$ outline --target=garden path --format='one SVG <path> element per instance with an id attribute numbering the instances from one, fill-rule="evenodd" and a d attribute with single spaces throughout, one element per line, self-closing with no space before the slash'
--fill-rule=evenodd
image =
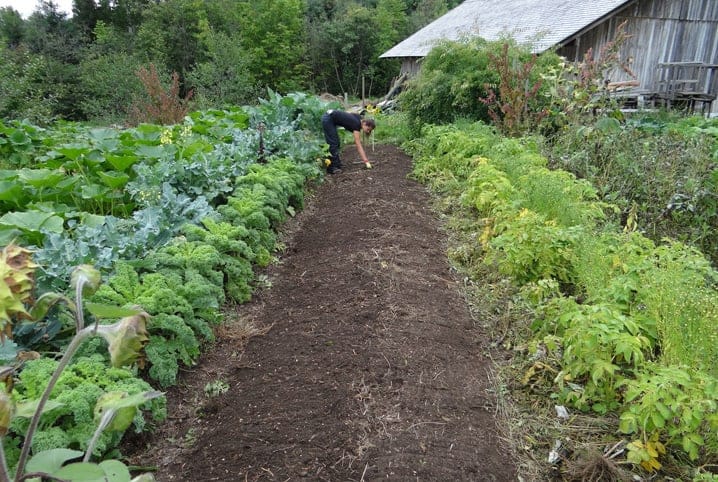
<path id="1" fill-rule="evenodd" d="M 412 160 L 395 146 L 379 145 L 367 149 L 375 169 L 363 170 L 354 147 L 344 150 L 345 171 L 314 187 L 304 210 L 286 224 L 281 238 L 285 248 L 276 262 L 260 275 L 265 285 L 250 303 L 232 308 L 227 318 L 236 320 L 218 334 L 218 340 L 194 368 L 183 373 L 180 384 L 167 393 L 170 417 L 151 437 L 130 441 L 124 451 L 135 465 L 156 466 L 158 481 L 327 480 L 337 481 L 400 480 L 443 481 L 516 481 L 516 469 L 502 446 L 498 430 L 487 337 L 479 321 L 473 318 L 462 295 L 461 282 L 449 266 L 446 255 L 447 238 L 426 188 L 408 178 Z M 229 388 L 221 395 L 207 396 L 204 387 Z"/>

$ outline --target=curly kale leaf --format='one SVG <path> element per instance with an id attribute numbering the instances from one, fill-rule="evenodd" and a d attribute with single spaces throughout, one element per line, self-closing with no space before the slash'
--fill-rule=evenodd
<path id="1" fill-rule="evenodd" d="M 106 392 L 119 391 L 132 395 L 153 389 L 148 383 L 138 378 L 129 369 L 108 367 L 101 355 L 79 358 L 65 369 L 59 379 L 50 399 L 62 404 L 44 413 L 41 422 L 40 429 L 36 434 L 33 444 L 34 451 L 63 447 L 84 450 L 95 430 L 94 409 L 97 399 Z M 19 375 L 13 390 L 13 396 L 16 401 L 30 401 L 39 399 L 53 372 L 57 366 L 57 362 L 46 357 L 36 360 L 28 361 Z M 123 434 L 107 432 L 102 437 L 95 451 L 95 455 L 100 456 L 117 447 Z M 146 402 L 144 407 L 150 414 L 153 420 L 160 421 L 166 418 L 166 401 L 163 397 Z M 17 418 L 12 421 L 10 437 L 23 437 L 29 423 L 29 419 Z M 146 423 L 143 412 L 138 411 L 133 422 L 136 428 L 143 427 Z"/>
<path id="2" fill-rule="evenodd" d="M 175 384 L 180 362 L 191 367 L 200 354 L 200 346 L 191 327 L 184 323 L 183 319 L 177 316 L 161 314 L 150 319 L 150 341 L 145 350 L 147 359 L 150 363 L 149 374 L 151 378 L 156 380 L 164 387 Z"/>
<path id="3" fill-rule="evenodd" d="M 226 255 L 243 257 L 251 261 L 254 261 L 255 254 L 245 240 L 250 238 L 249 230 L 244 225 L 236 225 L 221 221 L 219 222 L 209 218 L 202 221 L 203 227 L 195 225 L 185 225 L 184 230 L 185 234 L 190 241 L 197 240 L 202 241 L 213 246 L 222 254 Z"/>
<path id="4" fill-rule="evenodd" d="M 178 238 L 172 243 L 158 250 L 150 255 L 157 271 L 161 273 L 183 271 L 190 269 L 194 269 L 211 282 L 222 287 L 224 276 L 220 268 L 222 264 L 222 255 L 214 246 L 200 241 L 188 241 L 183 238 Z"/>

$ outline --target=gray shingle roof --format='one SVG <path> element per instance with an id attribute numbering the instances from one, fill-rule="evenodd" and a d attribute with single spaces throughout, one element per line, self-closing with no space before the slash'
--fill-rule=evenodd
<path id="1" fill-rule="evenodd" d="M 424 57 L 438 39 L 457 40 L 465 35 L 479 36 L 488 40 L 495 40 L 508 35 L 514 38 L 521 44 L 530 44 L 534 52 L 542 52 L 633 0 L 466 0 L 457 7 L 385 52 L 379 57 Z"/>

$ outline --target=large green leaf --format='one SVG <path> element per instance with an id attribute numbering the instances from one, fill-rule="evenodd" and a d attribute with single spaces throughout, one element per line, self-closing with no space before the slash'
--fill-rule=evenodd
<path id="1" fill-rule="evenodd" d="M 30 319 L 38 321 L 44 319 L 51 308 L 61 301 L 67 303 L 75 312 L 75 305 L 73 301 L 61 293 L 51 292 L 45 292 L 38 298 L 30 310 Z"/>
<path id="2" fill-rule="evenodd" d="M 5 201 L 10 201 L 19 204 L 18 200 L 22 198 L 23 191 L 21 185 L 15 181 L 0 181 L 0 200 Z"/>
<path id="3" fill-rule="evenodd" d="M 23 182 L 37 188 L 41 188 L 54 187 L 67 176 L 61 170 L 37 169 L 32 169 L 26 168 L 18 171 L 18 179 Z"/>
<path id="4" fill-rule="evenodd" d="M 88 136 L 96 147 L 104 152 L 116 150 L 119 144 L 118 133 L 116 130 L 105 128 L 93 128 L 88 131 Z"/>
<path id="5" fill-rule="evenodd" d="M 108 191 L 108 188 L 105 187 L 98 184 L 90 183 L 82 186 L 81 190 L 81 197 L 84 199 L 99 199 L 103 198 Z"/>
<path id="6" fill-rule="evenodd" d="M 106 160 L 115 170 L 120 171 L 125 171 L 135 163 L 137 162 L 138 158 L 136 155 L 128 154 L 119 155 L 111 154 L 106 154 Z"/>
<path id="7" fill-rule="evenodd" d="M 159 146 L 138 145 L 134 151 L 141 157 L 152 159 L 158 159 L 162 158 L 165 153 L 165 150 L 163 146 Z"/>
<path id="8" fill-rule="evenodd" d="M 56 149 L 54 150 L 71 160 L 76 161 L 80 159 L 84 155 L 88 154 L 91 148 L 85 144 L 67 144 L 62 146 L 54 148 Z"/>
<path id="9" fill-rule="evenodd" d="M 156 141 L 159 139 L 164 128 L 155 124 L 139 124 L 135 129 L 130 132 L 136 140 L 143 141 Z"/>
<path id="10" fill-rule="evenodd" d="M 68 192 L 73 189 L 76 184 L 80 182 L 81 177 L 67 177 L 55 186 L 56 190 L 60 190 L 64 192 Z"/>
<path id="11" fill-rule="evenodd" d="M 104 184 L 113 189 L 116 189 L 123 186 L 127 183 L 129 179 L 129 175 L 120 172 L 114 171 L 108 171 L 106 172 L 98 172 L 97 174 L 100 178 Z"/>
<path id="12" fill-rule="evenodd" d="M 8 137 L 11 143 L 15 146 L 22 146 L 27 145 L 32 143 L 31 139 L 24 130 L 20 129 L 12 129 L 7 137 Z"/>
<path id="13" fill-rule="evenodd" d="M 0 171 L 0 180 L 4 181 L 13 180 L 17 179 L 18 175 L 18 170 L 14 169 L 3 169 L 1 170 Z"/>
<path id="14" fill-rule="evenodd" d="M 100 462 L 99 466 L 105 473 L 107 482 L 129 482 L 131 479 L 131 475 L 127 466 L 123 463 L 117 460 L 110 459 Z"/>
<path id="15" fill-rule="evenodd" d="M 94 228 L 102 226 L 105 222 L 107 216 L 98 215 L 90 213 L 82 213 L 80 216 L 83 225 L 85 226 Z"/>
<path id="16" fill-rule="evenodd" d="M 23 232 L 15 227 L 11 226 L 4 226 L 0 225 L 0 246 L 6 246 L 12 242 L 22 238 Z"/>
<path id="17" fill-rule="evenodd" d="M 83 162 L 88 165 L 95 167 L 105 162 L 105 156 L 103 152 L 98 149 L 93 149 L 83 158 Z"/>
<path id="18" fill-rule="evenodd" d="M 57 478 L 67 480 L 73 482 L 106 482 L 105 472 L 98 464 L 83 462 L 77 462 L 64 466 L 51 474 Z"/>
<path id="19" fill-rule="evenodd" d="M 63 448 L 57 448 L 44 451 L 34 455 L 28 462 L 26 466 L 26 472 L 38 472 L 53 473 L 58 470 L 68 461 L 82 456 L 84 452 Z"/>
<path id="20" fill-rule="evenodd" d="M 18 352 L 18 345 L 11 340 L 5 339 L 0 345 L 0 362 L 5 362 L 13 360 L 16 356 Z"/>
<path id="21" fill-rule="evenodd" d="M 26 212 L 10 212 L 0 217 L 0 225 L 19 228 L 23 230 L 38 232 L 43 229 L 56 233 L 63 233 L 63 219 L 53 213 L 49 213 L 37 211 L 28 211 Z"/>
<path id="22" fill-rule="evenodd" d="M 38 408 L 39 400 L 31 400 L 17 403 L 15 407 L 15 416 L 25 418 L 29 418 L 33 417 Z M 63 406 L 63 404 L 54 400 L 47 400 L 43 407 L 43 414 L 52 410 Z M 74 456 L 69 458 L 75 458 Z"/>

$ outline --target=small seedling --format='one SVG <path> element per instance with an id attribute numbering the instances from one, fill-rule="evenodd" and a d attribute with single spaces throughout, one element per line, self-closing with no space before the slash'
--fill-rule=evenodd
<path id="1" fill-rule="evenodd" d="M 205 395 L 210 398 L 218 396 L 225 393 L 229 390 L 229 384 L 222 380 L 215 380 L 207 383 L 204 388 Z"/>

